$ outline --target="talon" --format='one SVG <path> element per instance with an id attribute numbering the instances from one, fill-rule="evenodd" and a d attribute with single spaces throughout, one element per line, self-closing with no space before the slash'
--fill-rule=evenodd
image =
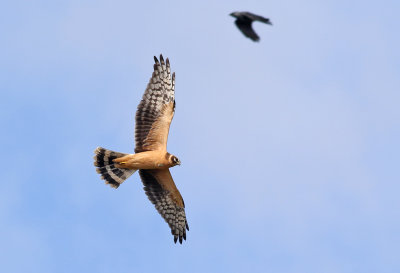
<path id="1" fill-rule="evenodd" d="M 122 162 L 118 162 L 117 160 L 113 160 L 113 161 L 115 165 L 115 167 L 120 168 L 124 168 L 124 164 L 125 165 L 128 163 L 126 161 Z"/>
<path id="2" fill-rule="evenodd" d="M 113 165 L 117 168 L 126 168 L 126 162 L 122 162 L 120 163 L 116 163 Z"/>
<path id="3" fill-rule="evenodd" d="M 115 159 L 111 160 L 115 163 L 122 165 L 124 165 L 128 162 L 127 161 L 119 162 L 120 158 Z"/>

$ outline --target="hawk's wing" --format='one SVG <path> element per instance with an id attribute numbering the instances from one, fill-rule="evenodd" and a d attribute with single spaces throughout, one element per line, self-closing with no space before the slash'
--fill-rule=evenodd
<path id="1" fill-rule="evenodd" d="M 171 232 L 174 237 L 175 244 L 178 239 L 181 244 L 183 239 L 186 240 L 186 229 L 190 230 L 186 219 L 184 207 L 184 202 L 180 193 L 176 187 L 172 177 L 168 169 L 161 170 L 138 170 L 143 183 L 145 192 L 149 199 L 155 206 L 155 207 L 168 224 L 171 229 Z"/>
<path id="2" fill-rule="evenodd" d="M 244 12 L 243 15 L 244 15 L 253 21 L 257 21 L 272 25 L 272 24 L 269 18 L 267 18 L 248 12 Z"/>
<path id="3" fill-rule="evenodd" d="M 259 37 L 256 33 L 252 28 L 252 21 L 250 20 L 244 20 L 237 19 L 235 22 L 236 26 L 239 28 L 244 35 L 254 41 L 259 41 Z"/>
<path id="4" fill-rule="evenodd" d="M 145 91 L 136 113 L 135 138 L 136 142 L 135 153 L 154 150 L 166 150 L 169 128 L 174 114 L 175 104 L 174 94 L 175 80 L 175 73 L 171 74 L 169 61 L 167 57 L 165 64 L 162 54 L 160 57 L 160 63 L 156 57 L 155 58 L 154 71 Z"/>

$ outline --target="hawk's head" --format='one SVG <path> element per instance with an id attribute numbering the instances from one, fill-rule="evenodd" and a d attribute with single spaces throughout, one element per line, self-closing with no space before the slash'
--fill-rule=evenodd
<path id="1" fill-rule="evenodd" d="M 230 13 L 230 16 L 237 18 L 240 16 L 240 12 L 234 12 Z"/>
<path id="2" fill-rule="evenodd" d="M 170 163 L 174 166 L 178 165 L 182 165 L 181 164 L 180 160 L 176 157 L 177 156 L 171 155 L 169 159 Z"/>

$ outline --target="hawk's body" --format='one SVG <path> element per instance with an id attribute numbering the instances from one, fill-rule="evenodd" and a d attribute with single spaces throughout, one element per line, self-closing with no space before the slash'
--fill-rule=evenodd
<path id="1" fill-rule="evenodd" d="M 147 152 L 142 152 L 135 154 L 130 154 L 114 159 L 115 167 L 120 168 L 133 169 L 137 170 L 138 169 L 167 169 L 171 167 L 176 166 L 171 163 L 169 158 L 171 155 L 163 151 L 145 151 Z"/>
<path id="2" fill-rule="evenodd" d="M 258 42 L 260 39 L 256 32 L 252 29 L 252 24 L 254 21 L 258 21 L 267 24 L 272 25 L 272 24 L 269 18 L 265 18 L 261 16 L 248 12 L 234 12 L 230 14 L 231 16 L 236 18 L 235 23 L 236 25 L 243 34 L 247 37 L 256 42 Z"/>
<path id="3" fill-rule="evenodd" d="M 182 239 L 186 239 L 186 229 L 189 230 L 185 214 L 184 206 L 184 202 L 181 195 L 176 186 L 170 173 L 169 168 L 180 164 L 179 159 L 167 152 L 167 142 L 170 124 L 174 115 L 175 105 L 174 89 L 175 85 L 175 72 L 171 76 L 169 60 L 167 58 L 165 63 L 161 54 L 160 56 L 160 63 L 155 56 L 155 60 L 154 71 L 145 91 L 136 113 L 135 141 L 136 140 L 135 154 L 125 154 L 111 151 L 100 147 L 95 150 L 95 164 L 97 171 L 105 181 L 113 187 L 118 188 L 120 184 L 137 170 L 138 170 L 143 183 L 146 194 L 161 215 L 169 225 L 175 241 L 182 243 Z"/>

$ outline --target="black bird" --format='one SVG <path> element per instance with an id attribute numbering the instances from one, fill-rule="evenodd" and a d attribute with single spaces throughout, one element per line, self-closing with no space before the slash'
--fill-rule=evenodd
<path id="1" fill-rule="evenodd" d="M 271 21 L 267 18 L 253 14 L 249 12 L 234 12 L 230 14 L 230 15 L 236 18 L 235 23 L 236 25 L 244 35 L 254 41 L 259 41 L 260 39 L 259 37 L 252 28 L 252 23 L 253 21 L 257 21 L 272 25 Z"/>

